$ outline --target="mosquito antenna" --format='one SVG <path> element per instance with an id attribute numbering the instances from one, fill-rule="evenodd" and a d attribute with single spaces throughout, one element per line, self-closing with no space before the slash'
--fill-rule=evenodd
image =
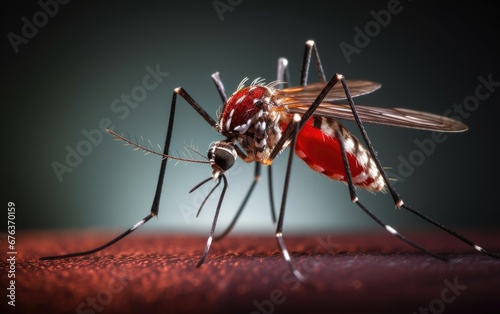
<path id="1" fill-rule="evenodd" d="M 183 158 L 164 154 L 153 149 L 139 144 L 133 141 L 128 138 L 121 135 L 112 130 L 108 129 L 107 132 L 114 136 L 116 140 L 123 141 L 125 146 L 130 146 L 134 147 L 134 150 L 141 150 L 148 154 L 154 154 L 162 157 L 162 159 L 171 159 L 179 161 L 189 162 L 193 163 L 210 164 L 209 160 L 202 160 Z"/>
<path id="2" fill-rule="evenodd" d="M 108 247 L 122 239 L 143 225 L 154 216 L 150 214 L 144 218 L 130 228 L 126 231 L 112 240 L 96 248 L 90 250 L 79 252 L 60 255 L 41 257 L 40 260 L 48 260 L 61 259 L 82 256 L 92 254 L 96 252 L 100 251 Z"/>
<path id="3" fill-rule="evenodd" d="M 189 146 L 184 147 L 187 149 L 185 150 L 189 150 L 193 152 L 201 157 L 205 159 L 207 159 L 207 157 L 196 149 L 190 146 Z"/>

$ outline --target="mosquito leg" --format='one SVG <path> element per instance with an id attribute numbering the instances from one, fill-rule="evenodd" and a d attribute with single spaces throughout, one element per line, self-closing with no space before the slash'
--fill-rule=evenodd
<path id="1" fill-rule="evenodd" d="M 231 232 L 244 209 L 256 185 L 260 180 L 261 168 L 261 164 L 259 163 L 254 163 L 256 164 L 254 174 L 254 179 L 243 200 L 241 204 L 229 226 L 225 229 L 223 233 L 215 237 L 214 238 L 215 241 L 219 241 L 225 237 Z"/>
<path id="2" fill-rule="evenodd" d="M 164 155 L 168 155 L 173 129 L 175 114 L 177 95 L 179 95 L 187 101 L 212 127 L 216 126 L 215 120 L 199 105 L 196 102 L 182 87 L 174 88 L 174 92 L 172 96 L 171 108 L 164 149 Z M 156 190 L 151 211 L 152 216 L 157 216 L 159 211 L 159 205 L 161 197 L 162 189 L 166 167 L 167 162 L 168 158 L 162 159 L 162 161 Z"/>
<path id="3" fill-rule="evenodd" d="M 335 130 L 335 135 L 338 139 L 339 144 L 341 151 L 344 167 L 346 174 L 349 192 L 350 193 L 351 201 L 357 205 L 376 222 L 384 228 L 393 235 L 398 238 L 417 249 L 427 254 L 443 261 L 447 261 L 448 259 L 429 250 L 421 246 L 410 240 L 402 235 L 392 227 L 381 220 L 376 215 L 360 202 L 357 196 L 353 182 L 349 164 L 347 157 L 345 145 L 345 139 L 341 133 L 340 129 L 337 126 Z"/>
<path id="4" fill-rule="evenodd" d="M 281 88 L 279 89 L 285 88 L 291 85 L 289 71 L 288 64 L 288 60 L 285 58 L 279 58 L 278 60 L 277 73 L 277 81 L 283 83 L 280 85 L 276 87 Z"/>
<path id="5" fill-rule="evenodd" d="M 288 62 L 287 58 L 278 58 L 277 75 L 277 81 L 283 82 L 279 88 L 285 88 L 291 86 Z M 270 163 L 268 166 L 268 187 L 271 213 L 273 224 L 276 224 L 277 220 L 275 206 L 273 183 L 272 165 Z M 274 156 L 272 159 L 276 158 Z"/>
<path id="6" fill-rule="evenodd" d="M 427 216 L 407 205 L 403 204 L 404 205 L 400 206 L 421 218 L 436 226 L 455 237 L 465 243 L 482 253 L 491 257 L 500 258 L 500 254 L 498 253 L 488 251 L 484 249 L 469 239 L 465 237 L 453 230 L 443 225 L 437 221 Z"/>
<path id="7" fill-rule="evenodd" d="M 216 226 L 217 221 L 222 203 L 227 189 L 227 180 L 224 174 L 221 175 L 221 176 L 224 183 L 223 189 L 216 209 L 212 225 L 205 249 L 201 257 L 196 266 L 196 267 L 200 267 L 202 265 L 206 258 L 208 254 L 213 238 Z"/>
<path id="8" fill-rule="evenodd" d="M 92 254 L 96 252 L 100 251 L 108 247 L 122 239 L 137 229 L 151 219 L 154 215 L 150 214 L 140 221 L 123 233 L 117 237 L 110 241 L 96 248 L 89 250 L 85 251 L 66 254 L 62 255 L 58 255 L 41 257 L 40 260 L 48 260 L 61 259 L 82 256 Z"/>
<path id="9" fill-rule="evenodd" d="M 335 74 L 325 86 L 311 105 L 306 112 L 302 115 L 300 123 L 299 131 L 302 127 L 313 114 L 318 107 L 331 89 L 344 77 L 339 74 Z M 280 139 L 271 153 L 268 161 L 266 162 L 270 164 L 279 153 L 285 144 L 290 138 L 293 132 L 293 128 L 291 122 L 285 130 L 282 135 Z"/>
<path id="10" fill-rule="evenodd" d="M 386 224 L 377 217 L 359 201 L 356 195 L 348 163 L 346 167 L 346 173 L 349 180 L 349 190 L 351 194 L 351 200 L 355 203 L 373 219 L 388 231 L 395 236 L 414 247 L 430 255 L 440 259 L 446 259 L 414 243 L 403 236 L 393 228 Z M 335 74 L 325 86 L 307 111 L 302 116 L 300 126 L 304 125 L 307 120 L 312 116 L 314 112 L 321 103 L 331 89 L 340 81 L 341 81 L 346 91 L 346 95 L 352 107 L 354 107 L 354 103 L 345 83 L 344 77 L 340 74 Z M 291 134 L 291 125 L 289 125 L 285 131 L 282 137 L 271 154 L 271 160 L 276 156 L 279 151 Z M 340 140 L 341 146 L 344 151 L 343 154 L 344 163 L 347 163 L 347 160 L 344 144 L 343 140 Z M 380 165 L 380 161 L 376 158 L 375 158 L 379 169 L 385 174 L 384 179 L 388 182 L 387 176 Z M 376 157 L 371 143 L 367 143 L 368 146 L 372 155 Z M 355 115 L 357 119 L 361 123 L 359 117 L 356 113 Z M 363 132 L 364 130 L 362 124 L 360 124 Z M 366 136 L 366 130 L 363 135 Z"/>
<path id="11" fill-rule="evenodd" d="M 302 127 L 313 114 L 318 107 L 331 89 L 344 77 L 339 74 L 335 74 L 325 86 L 311 105 L 308 109 L 302 116 L 300 122 L 299 131 Z M 280 139 L 270 154 L 269 159 L 265 162 L 270 165 L 282 149 L 285 144 L 290 138 L 293 133 L 293 124 L 289 123 L 287 127 L 284 131 Z"/>
<path id="12" fill-rule="evenodd" d="M 215 120 L 193 99 L 182 87 L 178 87 L 174 89 L 174 96 L 173 103 L 175 103 L 176 96 L 179 95 L 187 102 L 188 102 L 199 115 L 204 118 L 207 123 L 214 128 L 215 128 L 217 124 Z"/>
<path id="13" fill-rule="evenodd" d="M 305 282 L 306 278 L 297 270 L 292 261 L 288 251 L 285 244 L 283 237 L 283 224 L 285 212 L 287 195 L 288 193 L 289 183 L 295 148 L 296 139 L 299 129 L 299 124 L 300 118 L 298 115 L 294 115 L 293 121 L 289 123 L 293 128 L 293 133 L 289 156 L 287 166 L 285 177 L 284 186 L 278 221 L 277 222 L 276 234 L 277 240 L 283 256 L 294 276 L 298 278 L 301 282 Z"/>
<path id="14" fill-rule="evenodd" d="M 211 75 L 212 79 L 218 91 L 222 101 L 224 104 L 227 100 L 227 97 L 224 86 L 220 77 L 220 76 L 219 72 L 216 72 Z"/>
<path id="15" fill-rule="evenodd" d="M 276 213 L 274 203 L 275 205 L 274 197 L 273 184 L 272 165 L 269 165 L 268 168 L 268 188 L 270 200 L 271 215 L 272 217 L 273 224 L 276 224 Z"/>
<path id="16" fill-rule="evenodd" d="M 342 75 L 341 81 L 354 117 L 360 131 L 370 153 L 375 161 L 376 165 L 382 176 L 394 201 L 395 205 L 399 208 L 403 208 L 434 225 L 482 253 L 492 257 L 500 258 L 500 254 L 487 251 L 469 239 L 452 230 L 433 219 L 407 205 L 403 201 L 400 195 L 390 181 L 388 176 L 381 163 L 375 151 L 366 131 L 357 111 L 347 85 L 343 76 Z"/>
<path id="17" fill-rule="evenodd" d="M 313 40 L 308 40 L 305 44 L 305 48 L 303 58 L 301 73 L 300 85 L 304 86 L 307 85 L 309 66 L 310 66 L 311 58 L 314 58 L 315 65 L 318 72 L 319 78 L 321 82 L 325 82 L 326 78 L 320 59 L 317 47 Z M 279 58 L 278 63 L 277 80 L 281 82 L 286 82 L 287 86 L 286 87 L 290 86 L 288 66 L 288 61 L 284 58 Z"/>
<path id="18" fill-rule="evenodd" d="M 318 72 L 319 76 L 321 82 L 325 82 L 326 78 L 322 67 L 317 48 L 316 43 L 312 40 L 308 40 L 305 45 L 305 49 L 303 59 L 303 65 L 301 73 L 301 78 L 300 85 L 304 86 L 307 85 L 309 67 L 311 59 L 311 57 L 314 57 L 316 68 Z"/>
<path id="19" fill-rule="evenodd" d="M 94 253 L 104 249 L 117 242 L 125 237 L 137 229 L 148 221 L 153 217 L 158 215 L 162 188 L 166 167 L 167 159 L 162 159 L 155 195 L 153 201 L 150 212 L 150 214 L 140 221 L 123 233 L 117 237 L 106 243 L 96 248 L 89 250 L 85 251 L 53 256 L 44 257 L 40 258 L 43 260 L 52 259 L 57 259 L 73 257 L 86 255 Z M 175 111 L 175 104 L 176 94 L 174 93 L 173 95 L 169 121 L 168 125 L 167 132 L 164 149 L 163 153 L 167 156 L 169 148 L 172 134 Z"/>
<path id="20" fill-rule="evenodd" d="M 148 215 L 126 231 L 110 241 L 96 248 L 89 250 L 78 252 L 61 255 L 55 255 L 40 258 L 43 260 L 54 259 L 59 259 L 79 256 L 88 255 L 102 250 L 108 247 L 122 239 L 143 225 L 153 217 L 158 215 L 161 196 L 168 158 L 162 159 L 155 193 L 149 215 Z M 177 95 L 179 95 L 185 99 L 212 127 L 216 127 L 216 123 L 204 109 L 200 107 L 189 94 L 183 89 L 179 87 L 175 89 L 172 98 L 170 113 L 166 136 L 163 153 L 164 155 L 168 155 L 168 153 L 172 136 L 175 113 Z"/>

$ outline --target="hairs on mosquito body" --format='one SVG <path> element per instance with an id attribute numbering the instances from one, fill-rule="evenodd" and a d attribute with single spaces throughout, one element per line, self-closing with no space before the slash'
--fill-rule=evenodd
<path id="1" fill-rule="evenodd" d="M 209 160 L 205 153 L 200 152 L 197 145 L 195 146 L 192 141 L 190 145 L 185 145 L 183 150 L 182 152 L 183 158 L 190 160 L 198 160 L 203 163 L 204 163 Z M 197 155 L 196 157 L 200 159 L 196 159 L 193 155 L 193 154 Z M 180 154 L 178 151 L 178 155 L 180 156 Z"/>
<path id="2" fill-rule="evenodd" d="M 277 86 L 281 84 L 285 84 L 287 82 L 277 80 L 266 83 L 265 79 L 258 77 L 252 81 L 249 86 L 260 86 L 265 87 L 270 89 L 274 92 Z M 238 91 L 245 87 L 245 83 L 250 79 L 246 76 L 239 84 L 236 90 L 237 91 Z"/>
<path id="3" fill-rule="evenodd" d="M 259 77 L 255 79 L 250 83 L 249 87 L 254 86 L 260 86 L 265 87 L 271 90 L 273 94 L 276 90 L 276 86 L 287 83 L 285 81 L 281 81 L 277 80 L 266 83 L 265 79 Z M 239 84 L 236 90 L 233 94 L 233 95 L 242 89 L 245 88 L 245 83 L 250 79 L 246 76 Z M 216 116 L 220 118 L 220 116 L 222 113 L 224 106 L 224 104 L 218 108 L 216 112 Z M 232 95 L 228 98 L 231 99 Z"/>

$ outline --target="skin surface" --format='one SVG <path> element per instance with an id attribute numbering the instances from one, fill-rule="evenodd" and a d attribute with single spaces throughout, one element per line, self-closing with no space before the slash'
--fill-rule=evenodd
<path id="1" fill-rule="evenodd" d="M 500 260 L 482 255 L 448 235 L 437 232 L 405 232 L 408 236 L 423 245 L 450 258 L 448 263 L 424 255 L 381 230 L 366 233 L 287 235 L 286 240 L 291 256 L 297 267 L 309 277 L 307 285 L 302 285 L 293 277 L 277 248 L 275 236 L 251 235 L 233 235 L 214 243 L 206 261 L 199 269 L 195 267 L 206 243 L 206 236 L 139 232 L 103 251 L 93 255 L 63 260 L 39 261 L 39 257 L 52 254 L 61 254 L 94 247 L 110 239 L 115 233 L 107 231 L 67 232 L 32 232 L 18 234 L 15 274 L 16 310 L 20 313 L 38 313 L 42 310 L 48 313 L 287 313 L 338 313 L 346 312 L 421 313 L 437 311 L 443 306 L 446 313 L 467 313 L 481 308 L 481 313 L 494 313 L 500 305 L 498 294 L 500 286 Z M 473 232 L 463 232 L 485 247 L 499 253 L 499 233 Z M 1 259 L 2 287 L 5 292 L 9 267 L 4 250 Z M 2 313 L 13 313 L 4 295 L 0 304 Z"/>

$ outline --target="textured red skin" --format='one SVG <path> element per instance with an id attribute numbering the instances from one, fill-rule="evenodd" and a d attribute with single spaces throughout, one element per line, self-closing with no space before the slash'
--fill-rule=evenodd
<path id="1" fill-rule="evenodd" d="M 445 303 L 445 313 L 499 313 L 500 260 L 485 256 L 442 232 L 422 233 L 408 232 L 404 233 L 420 244 L 450 257 L 452 262 L 446 263 L 422 254 L 383 231 L 376 232 L 285 235 L 288 248 L 296 266 L 308 276 L 308 285 L 301 285 L 292 277 L 278 249 L 274 235 L 235 235 L 214 244 L 205 263 L 200 269 L 195 267 L 207 241 L 206 236 L 180 235 L 158 233 L 150 234 L 139 231 L 105 250 L 93 255 L 63 260 L 39 261 L 38 257 L 92 248 L 110 239 L 117 233 L 98 231 L 79 232 L 71 231 L 19 232 L 16 236 L 17 251 L 16 262 L 16 309 L 6 304 L 7 272 L 9 268 L 4 248 L 0 253 L 1 292 L 0 313 L 79 313 L 112 313 L 265 313 L 257 307 L 264 307 L 274 314 L 285 313 L 419 313 L 419 307 L 427 308 L 435 300 L 440 300 L 446 285 L 445 280 L 468 286 L 452 303 Z M 460 231 L 485 247 L 500 253 L 499 232 L 482 233 Z M 91 300 L 107 302 L 98 312 L 88 305 Z M 454 295 L 445 291 L 448 298 Z M 281 303 L 269 303 L 273 299 Z"/>

